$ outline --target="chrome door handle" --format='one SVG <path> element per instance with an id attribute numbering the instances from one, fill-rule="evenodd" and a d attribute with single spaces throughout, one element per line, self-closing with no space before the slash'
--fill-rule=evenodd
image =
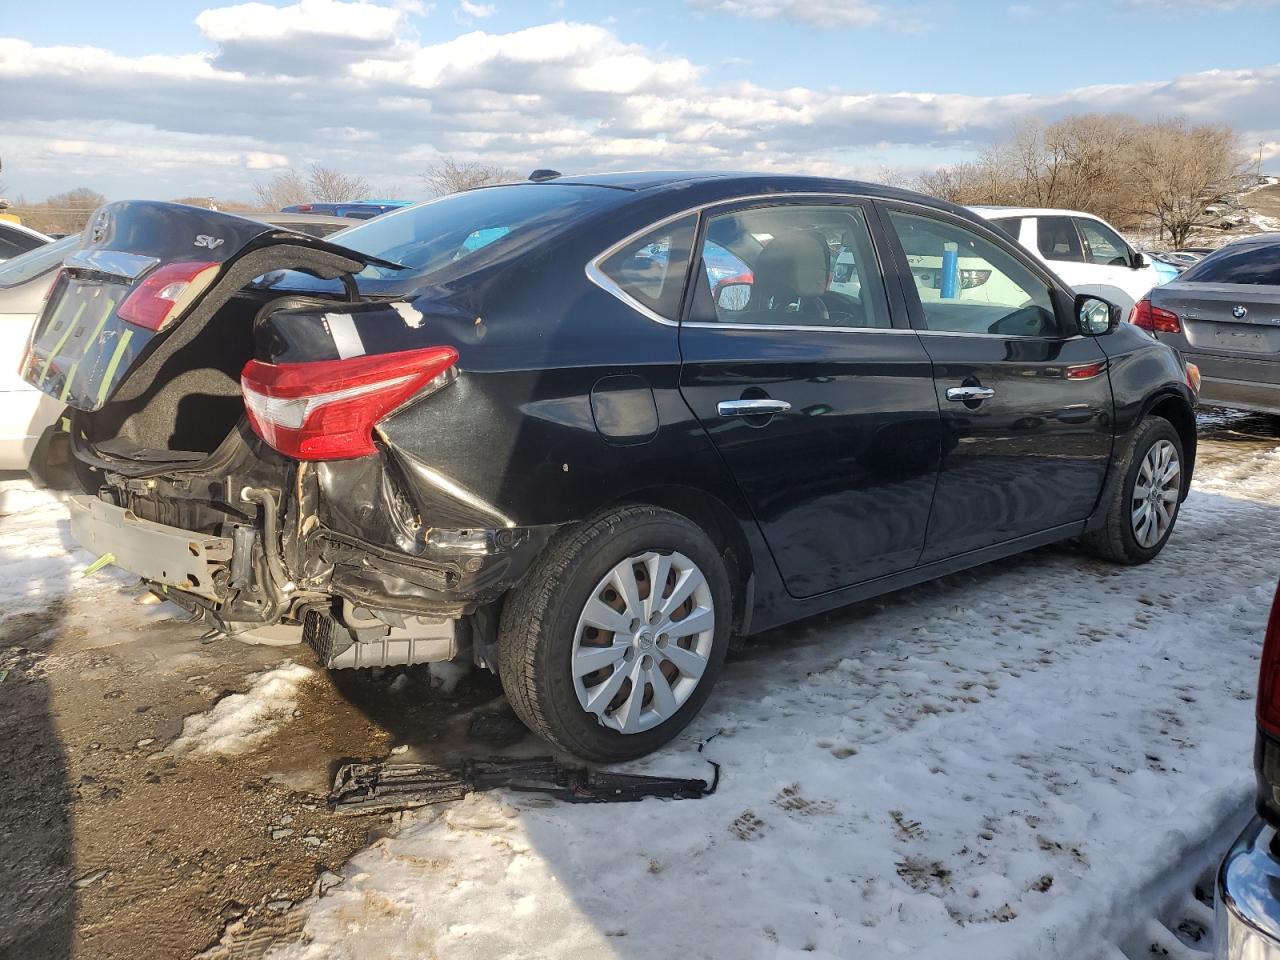
<path id="1" fill-rule="evenodd" d="M 963 386 L 946 389 L 946 398 L 951 401 L 979 401 L 992 398 L 995 394 L 995 390 L 991 388 L 978 386 Z"/>
<path id="2" fill-rule="evenodd" d="M 719 415 L 724 417 L 739 416 L 767 416 L 785 412 L 791 410 L 791 404 L 786 401 L 763 398 L 753 398 L 718 402 L 717 411 Z"/>

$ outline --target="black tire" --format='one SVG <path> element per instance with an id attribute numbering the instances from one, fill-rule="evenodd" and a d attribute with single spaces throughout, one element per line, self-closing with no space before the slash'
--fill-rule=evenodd
<path id="1" fill-rule="evenodd" d="M 507 597 L 499 628 L 499 675 L 513 709 L 526 725 L 553 746 L 589 761 L 614 762 L 644 756 L 666 743 L 684 728 L 705 702 L 721 668 L 728 645 L 731 616 L 731 589 L 726 567 L 714 544 L 698 526 L 677 513 L 644 504 L 615 509 L 565 533 L 548 547 L 520 586 Z M 649 551 L 682 554 L 698 566 L 710 588 L 714 625 L 706 667 L 687 699 L 670 717 L 649 729 L 626 734 L 605 726 L 579 702 L 572 674 L 573 645 L 580 615 L 602 579 L 621 562 Z"/>
<path id="2" fill-rule="evenodd" d="M 1169 421 L 1157 416 L 1150 416 L 1141 423 L 1131 436 L 1115 464 L 1117 482 L 1111 483 L 1101 508 L 1105 510 L 1105 523 L 1083 536 L 1081 542 L 1088 551 L 1101 558 L 1117 563 L 1131 565 L 1146 563 L 1160 553 L 1175 528 L 1181 500 L 1173 502 L 1173 518 L 1161 537 L 1151 546 L 1142 546 L 1135 535 L 1132 517 L 1132 494 L 1143 460 L 1154 445 L 1163 440 L 1172 443 L 1181 468 L 1180 481 L 1186 487 L 1186 461 L 1182 441 L 1177 431 Z"/>

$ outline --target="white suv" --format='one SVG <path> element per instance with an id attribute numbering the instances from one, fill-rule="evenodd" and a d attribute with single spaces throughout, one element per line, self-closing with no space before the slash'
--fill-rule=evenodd
<path id="1" fill-rule="evenodd" d="M 1046 263 L 1063 281 L 1078 293 L 1093 294 L 1118 304 L 1127 314 L 1146 293 L 1161 282 L 1161 277 L 1144 256 L 1133 249 L 1114 228 L 1096 216 L 1071 210 L 985 206 L 975 206 L 970 209 L 1016 240 Z"/>

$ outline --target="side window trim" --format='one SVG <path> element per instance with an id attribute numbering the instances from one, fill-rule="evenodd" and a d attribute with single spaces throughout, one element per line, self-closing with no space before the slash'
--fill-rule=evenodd
<path id="1" fill-rule="evenodd" d="M 893 273 L 892 248 L 874 198 L 856 194 L 811 195 L 782 193 L 774 195 L 756 196 L 727 203 L 714 203 L 701 208 L 684 296 L 680 325 L 698 328 L 743 331 L 808 331 L 849 334 L 899 334 L 913 331 L 908 304 L 898 285 L 892 282 Z M 712 216 L 768 207 L 793 206 L 856 206 L 861 208 L 875 258 L 879 268 L 888 305 L 890 327 L 865 327 L 793 324 L 739 324 L 690 320 L 694 298 L 693 284 L 702 280 L 702 255 L 707 227 Z"/>
<path id="2" fill-rule="evenodd" d="M 1059 289 L 1058 283 L 1043 263 L 1019 242 L 1011 242 L 1008 237 L 984 221 L 972 222 L 938 208 L 905 200 L 876 200 L 872 201 L 877 211 L 877 216 L 884 229 L 886 248 L 892 254 L 900 290 L 905 301 L 911 325 L 917 335 L 928 336 L 970 337 L 1064 341 L 1082 338 L 1077 325 L 1068 321 L 1072 305 Z M 1011 249 L 1003 250 L 1048 286 L 1059 328 L 1069 333 L 1055 337 L 1029 336 L 983 333 L 963 333 L 928 329 L 923 306 L 916 288 L 905 252 L 896 234 L 888 226 L 888 214 L 895 210 L 905 214 L 928 217 L 969 230 L 991 242 L 1008 245 Z"/>

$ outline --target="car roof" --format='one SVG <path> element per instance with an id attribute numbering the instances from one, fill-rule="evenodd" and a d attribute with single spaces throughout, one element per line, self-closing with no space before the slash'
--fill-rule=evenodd
<path id="1" fill-rule="evenodd" d="M 704 188 L 724 197 L 779 193 L 827 192 L 869 196 L 898 197 L 950 209 L 960 209 L 944 201 L 913 192 L 868 182 L 792 174 L 780 174 L 734 171 L 645 171 L 563 176 L 537 181 L 537 185 L 583 185 L 604 187 L 631 192 L 698 191 Z"/>
<path id="2" fill-rule="evenodd" d="M 1106 222 L 1102 217 L 1086 212 L 1060 208 L 1039 208 L 992 205 L 971 205 L 968 209 L 987 219 L 1010 217 L 1039 216 L 1065 216 L 1082 217 Z"/>

